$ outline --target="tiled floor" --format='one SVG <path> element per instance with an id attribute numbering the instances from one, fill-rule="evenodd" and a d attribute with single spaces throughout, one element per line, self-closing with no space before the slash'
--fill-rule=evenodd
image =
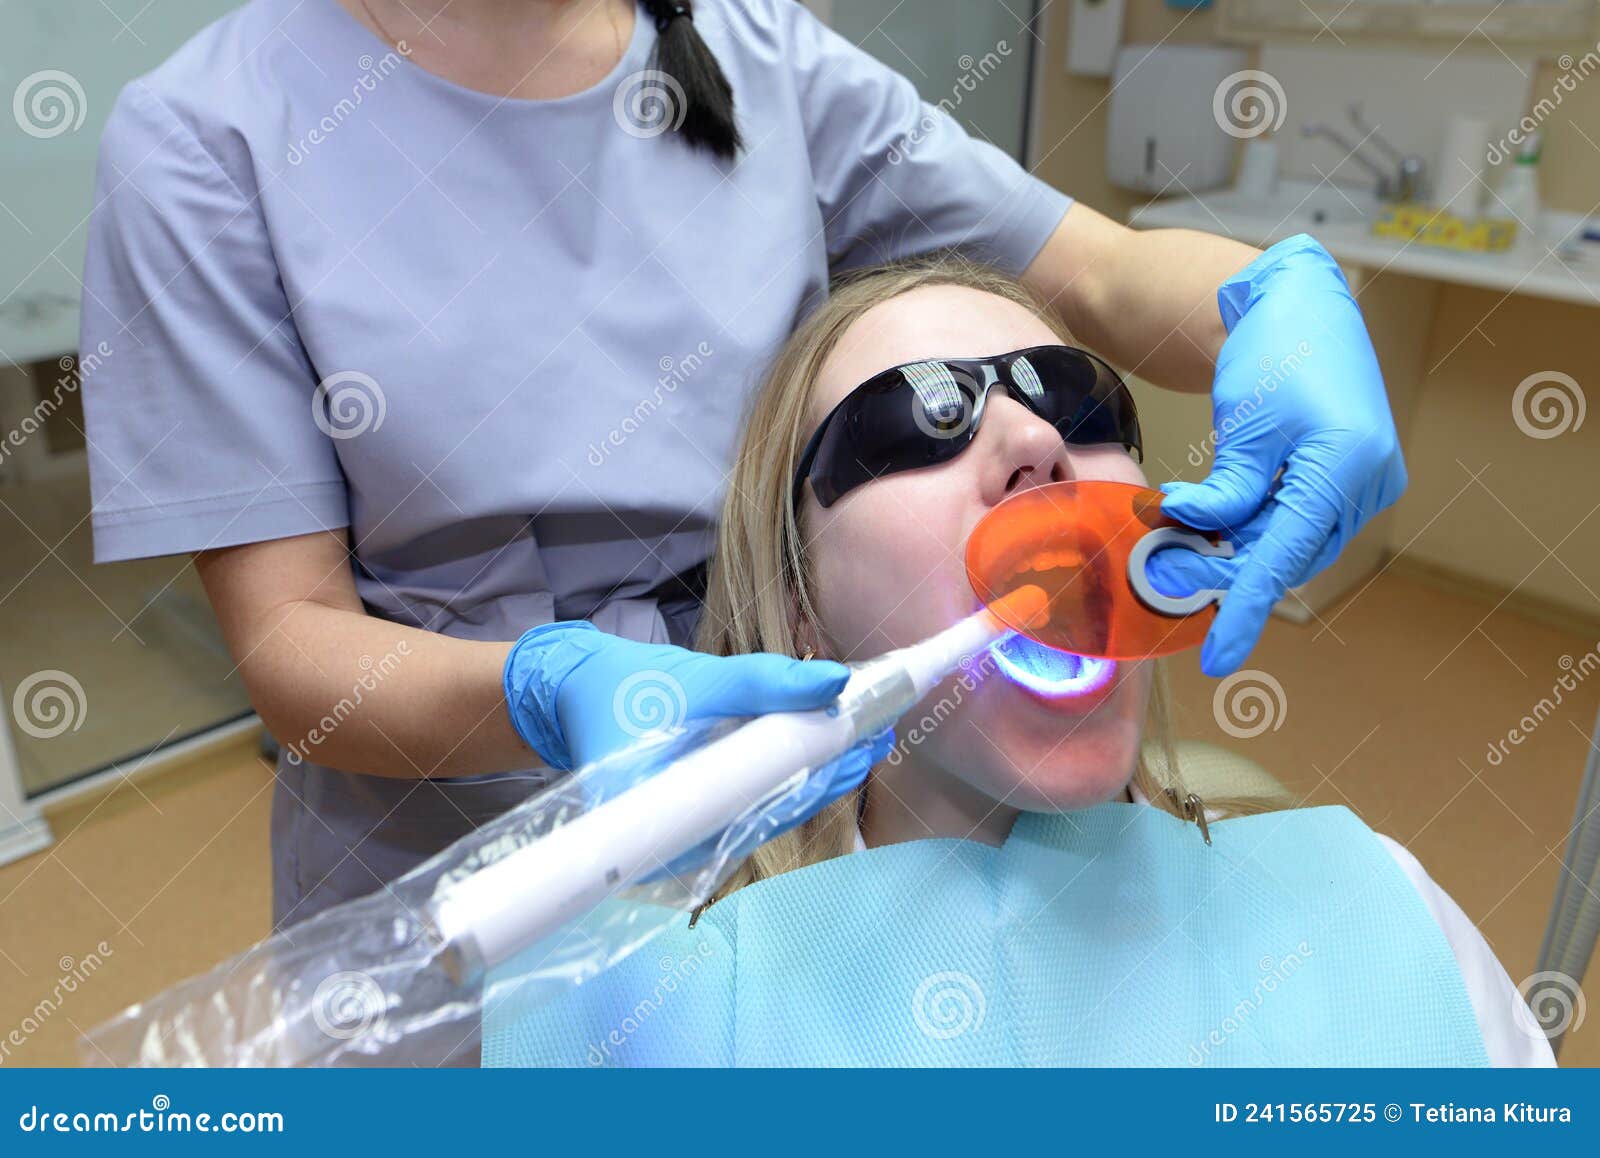
<path id="1" fill-rule="evenodd" d="M 1200 675 L 1193 654 L 1174 664 L 1181 735 L 1211 740 L 1250 754 L 1314 803 L 1346 803 L 1376 828 L 1405 842 L 1483 930 L 1513 978 L 1521 981 L 1533 968 L 1600 694 L 1600 671 L 1587 678 L 1497 766 L 1485 754 L 1568 670 L 1576 679 L 1596 640 L 1542 625 L 1477 597 L 1444 592 L 1395 567 L 1323 622 L 1302 627 L 1275 620 L 1251 662 L 1281 687 L 1281 698 L 1257 675 L 1253 686 L 1268 689 L 1277 726 L 1250 738 L 1228 733 L 1250 731 L 1250 718 L 1213 708 L 1218 684 Z M 270 772 L 243 744 L 175 772 L 51 816 L 59 841 L 50 851 L 0 870 L 0 1060 L 23 1065 L 73 1061 L 76 1033 L 183 977 L 205 970 L 263 935 L 268 925 L 267 826 Z M 1561 1059 L 1567 1065 L 1600 1065 L 1600 1009 L 1568 1037 Z M 90 953 L 102 958 L 91 976 L 54 1001 L 62 978 L 82 971 Z M 5 1032 L 27 1025 L 21 1048 L 5 1043 Z"/>

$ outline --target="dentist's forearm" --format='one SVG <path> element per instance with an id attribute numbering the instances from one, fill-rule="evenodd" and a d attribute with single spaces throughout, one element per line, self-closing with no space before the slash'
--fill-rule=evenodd
<path id="1" fill-rule="evenodd" d="M 302 758 L 345 770 L 400 779 L 443 778 L 531 767 L 543 763 L 512 730 L 502 691 L 501 674 L 510 644 L 460 640 L 395 624 L 358 612 L 336 610 L 313 603 L 299 603 L 278 609 L 275 626 L 241 668 L 258 709 L 281 744 Z"/>
<path id="2" fill-rule="evenodd" d="M 1210 392 L 1217 356 L 1227 335 L 1216 302 L 1217 287 L 1261 254 L 1258 249 L 1223 237 L 1182 229 L 1134 231 L 1076 201 L 1023 276 L 1023 281 L 1052 305 L 1076 338 L 1122 369 L 1163 387 L 1188 392 Z"/>
<path id="3" fill-rule="evenodd" d="M 323 533 L 203 552 L 195 562 L 255 709 L 273 736 L 293 757 L 353 772 L 402 779 L 441 778 L 535 767 L 543 763 L 513 729 L 504 699 L 501 674 L 511 643 L 462 640 L 382 620 L 367 613 L 355 591 L 343 533 Z"/>

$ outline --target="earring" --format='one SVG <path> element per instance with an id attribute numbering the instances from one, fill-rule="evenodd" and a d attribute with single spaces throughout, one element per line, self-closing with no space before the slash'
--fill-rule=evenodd
<path id="1" fill-rule="evenodd" d="M 1203 799 L 1193 792 L 1188 793 L 1181 801 L 1175 789 L 1168 785 L 1165 790 L 1168 797 L 1179 810 L 1183 820 L 1195 822 L 1207 846 L 1212 844 Z"/>

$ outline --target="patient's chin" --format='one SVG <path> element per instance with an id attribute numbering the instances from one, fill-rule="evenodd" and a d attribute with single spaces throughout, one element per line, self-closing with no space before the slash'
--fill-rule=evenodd
<path id="1" fill-rule="evenodd" d="M 985 748 L 973 766 L 980 789 L 1006 805 L 1029 811 L 1066 811 L 1086 808 L 1120 796 L 1137 767 L 1147 695 L 1146 673 L 1138 672 L 1117 693 L 1083 716 L 1060 715 L 1009 689 L 994 688 L 973 721 L 985 738 Z"/>
<path id="2" fill-rule="evenodd" d="M 1054 812 L 1084 809 L 1121 796 L 1133 773 L 1135 756 L 1125 745 L 1106 751 L 1095 751 L 1093 745 L 1044 756 L 1036 768 L 1025 776 L 1006 777 L 1006 769 L 999 769 L 993 794 L 1009 806 L 1032 812 Z"/>

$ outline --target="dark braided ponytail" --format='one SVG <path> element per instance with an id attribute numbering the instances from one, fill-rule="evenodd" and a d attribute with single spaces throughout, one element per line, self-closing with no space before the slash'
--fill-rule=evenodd
<path id="1" fill-rule="evenodd" d="M 692 147 L 705 148 L 722 159 L 733 159 L 743 143 L 734 120 L 733 90 L 710 48 L 694 27 L 690 0 L 641 0 L 645 10 L 654 21 L 659 34 L 650 66 L 673 80 L 682 91 L 683 108 L 674 112 L 675 129 Z"/>

